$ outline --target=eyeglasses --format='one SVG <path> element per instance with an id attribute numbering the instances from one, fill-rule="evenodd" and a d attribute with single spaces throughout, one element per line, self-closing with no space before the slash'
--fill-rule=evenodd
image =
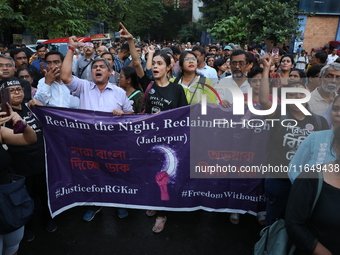
<path id="1" fill-rule="evenodd" d="M 242 67 L 248 64 L 244 62 L 233 62 L 235 61 L 231 62 L 231 66 L 236 67 L 238 65 L 240 67 Z"/>
<path id="2" fill-rule="evenodd" d="M 11 94 L 23 92 L 23 89 L 22 88 L 18 88 L 16 89 L 9 89 L 9 90 Z"/>
<path id="3" fill-rule="evenodd" d="M 13 65 L 9 63 L 3 64 L 4 63 L 0 63 L 0 68 L 5 67 L 9 68 L 12 67 L 13 67 Z"/>
<path id="4" fill-rule="evenodd" d="M 196 62 L 198 59 L 194 57 L 193 57 L 191 58 L 184 58 L 185 63 L 186 62 L 191 62 L 189 61 Z"/>

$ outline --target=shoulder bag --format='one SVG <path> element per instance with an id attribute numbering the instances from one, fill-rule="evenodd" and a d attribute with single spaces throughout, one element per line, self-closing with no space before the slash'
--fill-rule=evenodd
<path id="1" fill-rule="evenodd" d="M 254 246 L 254 255 L 290 255 L 294 254 L 296 247 L 292 243 L 289 238 L 285 226 L 285 222 L 282 218 L 273 223 L 272 225 L 268 226 L 261 230 L 260 234 L 261 238 Z M 323 181 L 322 175 L 319 173 L 317 193 L 314 200 L 311 212 L 312 213 L 319 197 L 321 192 Z"/>
<path id="2" fill-rule="evenodd" d="M 34 208 L 34 204 L 33 200 L 29 195 L 26 189 L 25 182 L 25 177 L 19 175 L 11 174 L 9 175 L 11 182 L 7 184 L 0 185 L 0 234 L 4 234 L 9 233 L 25 225 L 33 213 Z"/>

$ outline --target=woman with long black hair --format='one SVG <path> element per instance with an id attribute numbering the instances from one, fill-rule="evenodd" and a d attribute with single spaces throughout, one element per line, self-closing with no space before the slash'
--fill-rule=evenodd
<path id="1" fill-rule="evenodd" d="M 171 59 L 167 53 L 154 54 L 149 54 L 148 58 L 152 58 L 152 69 L 154 80 L 153 82 L 145 73 L 143 69 L 135 47 L 133 37 L 127 30 L 121 22 L 120 24 L 122 28 L 119 32 L 120 36 L 128 40 L 132 62 L 140 79 L 142 88 L 145 94 L 145 113 L 158 113 L 158 112 L 172 109 L 188 105 L 183 89 L 181 85 L 170 82 L 167 77 L 168 72 L 172 68 L 171 63 Z M 158 233 L 163 230 L 167 219 L 164 212 L 160 211 L 156 212 L 151 210 L 146 212 L 148 216 L 152 216 L 156 214 L 156 221 L 152 229 L 153 233 Z"/>

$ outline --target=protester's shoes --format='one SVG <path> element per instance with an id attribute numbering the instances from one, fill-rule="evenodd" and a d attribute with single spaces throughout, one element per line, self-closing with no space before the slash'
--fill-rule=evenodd
<path id="1" fill-rule="evenodd" d="M 230 221 L 231 223 L 236 225 L 239 224 L 239 213 L 232 213 L 230 216 Z"/>
<path id="2" fill-rule="evenodd" d="M 123 208 L 119 208 L 118 210 L 117 208 L 118 213 L 118 217 L 122 219 L 122 218 L 126 218 L 128 215 L 128 211 L 127 210 Z"/>
<path id="3" fill-rule="evenodd" d="M 153 232 L 156 233 L 161 233 L 159 232 L 163 231 L 165 224 L 167 220 L 167 217 L 165 216 L 163 217 L 157 217 L 156 220 L 155 224 L 152 229 Z"/>
<path id="4" fill-rule="evenodd" d="M 45 226 L 47 230 L 47 231 L 51 233 L 56 231 L 57 230 L 57 226 L 55 222 L 56 221 L 50 220 L 48 221 L 47 221 Z"/>
<path id="5" fill-rule="evenodd" d="M 146 213 L 146 215 L 150 217 L 154 216 L 157 212 L 156 210 L 147 210 Z"/>
<path id="6" fill-rule="evenodd" d="M 35 236 L 32 230 L 26 229 L 24 231 L 23 241 L 28 242 L 30 242 L 34 240 Z"/>
<path id="7" fill-rule="evenodd" d="M 92 221 L 96 214 L 101 211 L 102 207 L 98 207 L 100 208 L 94 210 L 92 209 L 88 210 L 83 217 L 83 220 L 88 222 Z"/>

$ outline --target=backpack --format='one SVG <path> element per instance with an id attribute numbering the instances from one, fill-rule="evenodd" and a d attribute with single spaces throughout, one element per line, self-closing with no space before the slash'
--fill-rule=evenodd
<path id="1" fill-rule="evenodd" d="M 281 219 L 273 223 L 273 224 L 262 229 L 260 233 L 261 239 L 255 244 L 254 249 L 254 255 L 290 255 L 294 254 L 296 248 L 290 240 L 285 227 L 285 220 Z M 323 179 L 321 173 L 319 173 L 318 184 L 317 192 L 314 200 L 311 212 L 312 213 L 319 197 L 322 189 Z"/>

